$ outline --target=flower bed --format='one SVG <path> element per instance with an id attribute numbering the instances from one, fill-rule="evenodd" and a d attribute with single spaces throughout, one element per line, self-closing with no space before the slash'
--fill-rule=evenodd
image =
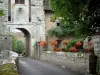
<path id="1" fill-rule="evenodd" d="M 48 48 L 52 48 L 51 49 L 51 51 L 59 52 L 63 51 L 61 52 L 85 52 L 85 53 L 89 52 L 91 46 L 92 50 L 93 48 L 93 42 L 91 41 L 89 42 L 82 39 L 73 39 L 69 40 L 52 40 L 48 42 L 44 41 L 40 41 L 39 45 L 44 48 L 46 47 L 47 48 L 47 46 L 51 46 Z M 50 49 L 48 49 L 49 51 Z"/>

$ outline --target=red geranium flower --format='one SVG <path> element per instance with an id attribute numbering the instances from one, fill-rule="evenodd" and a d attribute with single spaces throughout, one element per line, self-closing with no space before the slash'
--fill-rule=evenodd
<path id="1" fill-rule="evenodd" d="M 63 50 L 60 48 L 56 48 L 56 51 L 60 51 L 59 52 Z"/>
<path id="2" fill-rule="evenodd" d="M 50 44 L 52 46 L 57 46 L 58 44 L 59 43 L 55 40 L 53 41 L 51 41 Z"/>
<path id="3" fill-rule="evenodd" d="M 71 52 L 77 52 L 78 50 L 74 47 L 72 47 L 70 48 Z"/>
<path id="4" fill-rule="evenodd" d="M 77 43 L 76 41 L 76 46 L 78 47 L 82 46 L 82 44 L 79 40 Z"/>
<path id="5" fill-rule="evenodd" d="M 44 41 L 40 41 L 39 45 L 42 46 L 46 46 L 46 42 Z"/>

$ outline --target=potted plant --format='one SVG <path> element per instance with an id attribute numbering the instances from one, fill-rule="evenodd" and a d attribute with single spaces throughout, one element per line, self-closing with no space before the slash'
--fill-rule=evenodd
<path id="1" fill-rule="evenodd" d="M 58 45 L 58 42 L 55 40 L 51 41 L 50 42 L 51 47 L 52 46 L 54 51 L 55 51 Z"/>
<path id="2" fill-rule="evenodd" d="M 63 46 L 62 51 L 66 52 L 67 50 L 67 48 L 66 48 L 68 44 L 69 41 L 67 40 L 63 40 L 62 43 L 64 47 Z"/>
<path id="3" fill-rule="evenodd" d="M 45 51 L 46 51 L 46 47 L 47 43 L 44 41 L 40 41 L 39 44 L 41 48 Z"/>
<path id="4" fill-rule="evenodd" d="M 72 52 L 78 52 L 78 49 L 75 47 L 71 47 L 70 50 Z"/>

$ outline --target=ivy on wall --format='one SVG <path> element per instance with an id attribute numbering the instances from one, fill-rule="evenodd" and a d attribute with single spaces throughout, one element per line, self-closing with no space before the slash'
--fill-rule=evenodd
<path id="1" fill-rule="evenodd" d="M 4 10 L 0 9 L 0 16 L 4 16 Z"/>

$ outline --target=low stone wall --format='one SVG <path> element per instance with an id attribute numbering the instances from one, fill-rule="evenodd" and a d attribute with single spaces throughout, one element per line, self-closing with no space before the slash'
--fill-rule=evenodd
<path id="1" fill-rule="evenodd" d="M 67 53 L 63 52 L 54 52 L 49 51 L 45 52 L 41 52 L 41 60 L 43 60 L 51 62 L 62 66 L 62 67 L 66 67 L 71 70 L 77 72 L 84 74 L 87 74 L 89 71 L 89 55 L 86 53 L 77 53 L 65 52 Z"/>
<path id="2" fill-rule="evenodd" d="M 18 56 L 19 55 L 15 52 L 7 50 L 3 50 L 5 51 L 0 51 L 0 65 L 6 64 L 7 63 L 11 63 L 16 64 L 15 61 Z"/>

